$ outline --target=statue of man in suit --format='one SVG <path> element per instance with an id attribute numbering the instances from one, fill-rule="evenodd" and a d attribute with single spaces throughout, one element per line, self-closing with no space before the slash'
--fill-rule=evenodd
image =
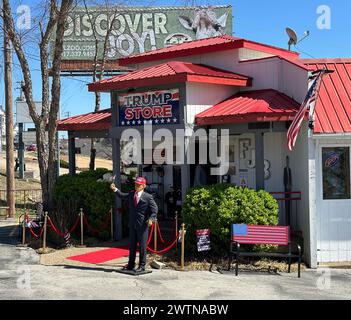
<path id="1" fill-rule="evenodd" d="M 133 270 L 136 272 L 140 272 L 145 271 L 147 249 L 148 227 L 152 225 L 153 221 L 156 220 L 158 208 L 156 203 L 152 195 L 144 191 L 146 184 L 146 178 L 138 177 L 135 182 L 135 190 L 128 193 L 122 193 L 113 182 L 110 186 L 111 188 L 120 198 L 128 200 L 129 210 L 130 251 L 128 264 L 126 268 L 128 270 Z M 137 243 L 140 245 L 139 256 L 139 267 L 135 270 L 135 261 L 136 257 Z"/>

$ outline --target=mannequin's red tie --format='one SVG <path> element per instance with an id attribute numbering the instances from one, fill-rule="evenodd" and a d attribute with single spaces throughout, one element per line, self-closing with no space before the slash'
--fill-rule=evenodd
<path id="1" fill-rule="evenodd" d="M 138 192 L 135 192 L 134 197 L 134 203 L 135 207 L 137 207 L 138 201 Z"/>

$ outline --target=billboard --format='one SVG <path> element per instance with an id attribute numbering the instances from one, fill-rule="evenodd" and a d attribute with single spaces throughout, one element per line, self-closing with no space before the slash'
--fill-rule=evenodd
<path id="1" fill-rule="evenodd" d="M 64 43 L 63 60 L 94 60 L 96 44 L 96 38 L 98 42 L 98 57 L 102 58 L 104 41 L 107 37 L 108 49 L 105 56 L 108 61 L 161 48 L 188 41 L 222 35 L 232 35 L 232 6 L 194 7 L 98 7 L 82 8 L 75 8 L 69 15 L 64 36 Z"/>
<path id="2" fill-rule="evenodd" d="M 118 95 L 119 126 L 140 126 L 146 124 L 161 125 L 179 124 L 179 89 L 170 89 L 168 90 L 162 90 Z"/>

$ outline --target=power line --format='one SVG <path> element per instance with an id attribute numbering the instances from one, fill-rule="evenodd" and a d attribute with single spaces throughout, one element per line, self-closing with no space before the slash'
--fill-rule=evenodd
<path id="1" fill-rule="evenodd" d="M 311 58 L 315 59 L 317 58 L 313 56 L 306 52 L 302 51 L 299 47 L 295 45 L 294 47 L 297 49 L 297 52 L 304 54 L 310 57 Z"/>

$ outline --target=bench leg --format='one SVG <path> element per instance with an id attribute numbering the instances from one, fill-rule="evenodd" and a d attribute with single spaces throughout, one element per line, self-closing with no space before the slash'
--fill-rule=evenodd
<path id="1" fill-rule="evenodd" d="M 230 251 L 229 256 L 228 267 L 227 271 L 230 271 L 231 267 L 233 257 L 232 259 L 232 254 Z"/>
<path id="2" fill-rule="evenodd" d="M 289 250 L 288 265 L 288 273 L 292 272 L 291 271 L 291 243 L 289 243 Z"/>
<path id="3" fill-rule="evenodd" d="M 298 263 L 298 278 L 302 277 L 301 276 L 301 259 L 302 261 L 301 252 L 301 248 L 298 244 L 298 256 L 299 254 Z"/>
<path id="4" fill-rule="evenodd" d="M 240 245 L 239 243 L 235 244 L 237 245 L 236 252 L 236 264 L 235 271 L 235 275 L 238 276 L 239 259 L 240 249 Z"/>

